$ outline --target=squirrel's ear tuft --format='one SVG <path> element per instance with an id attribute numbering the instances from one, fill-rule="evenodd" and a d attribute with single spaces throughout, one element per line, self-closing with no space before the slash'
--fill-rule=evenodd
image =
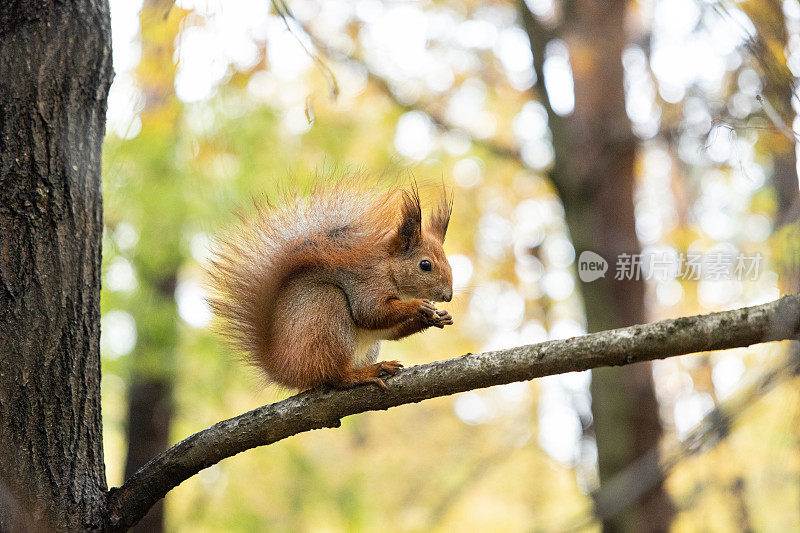
<path id="1" fill-rule="evenodd" d="M 411 188 L 403 191 L 401 210 L 401 220 L 397 232 L 395 247 L 396 251 L 403 253 L 411 250 L 420 245 L 422 238 L 422 223 L 421 206 L 419 192 L 416 184 L 412 184 Z"/>
<path id="2" fill-rule="evenodd" d="M 442 194 L 438 205 L 431 214 L 429 224 L 430 231 L 440 242 L 444 242 L 449 223 L 451 216 L 453 205 L 453 199 L 452 194 L 448 195 L 446 188 L 442 185 Z"/>

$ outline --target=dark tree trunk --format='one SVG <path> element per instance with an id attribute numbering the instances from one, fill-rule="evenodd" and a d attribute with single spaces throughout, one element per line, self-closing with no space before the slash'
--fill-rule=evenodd
<path id="1" fill-rule="evenodd" d="M 170 380 L 153 378 L 147 379 L 137 378 L 129 387 L 128 434 L 128 451 L 125 468 L 125 479 L 129 477 L 149 461 L 167 448 L 170 423 L 172 416 L 172 385 Z M 163 531 L 163 509 L 164 499 L 158 501 L 132 530 L 153 533 Z"/>
<path id="2" fill-rule="evenodd" d="M 107 92 L 112 78 L 110 25 L 107 1 L 77 0 L 67 3 L 44 0 L 37 2 L 7 0 L 0 5 L 0 243 L 0 507 L 0 529 L 4 531 L 29 530 L 96 530 L 102 528 L 105 481 L 100 410 L 99 303 L 102 215 L 100 155 L 104 131 Z"/>
<path id="3" fill-rule="evenodd" d="M 547 108 L 555 152 L 555 160 L 550 175 L 564 206 L 566 220 L 577 256 L 588 250 L 599 254 L 609 262 L 609 271 L 604 278 L 581 285 L 589 332 L 646 322 L 644 282 L 639 279 L 615 279 L 616 260 L 622 254 L 638 254 L 640 250 L 636 236 L 633 199 L 637 140 L 633 135 L 626 112 L 621 55 L 628 43 L 625 25 L 626 0 L 599 2 L 578 0 L 564 3 L 563 23 L 552 29 L 544 27 L 521 2 L 522 19 L 530 38 L 538 80 L 536 93 Z M 591 386 L 593 427 L 597 443 L 601 485 L 638 458 L 657 448 L 662 432 L 649 362 L 620 368 L 593 369 Z M 542 66 L 546 41 L 561 37 L 567 44 L 572 60 L 575 100 L 574 112 L 568 117 L 558 116 L 550 106 L 543 85 L 544 72 Z M 658 531 L 667 529 L 675 512 L 669 498 L 659 483 L 633 508 L 603 521 L 604 531 Z"/>
<path id="4" fill-rule="evenodd" d="M 181 240 L 185 213 L 181 185 L 177 178 L 174 153 L 180 125 L 180 106 L 174 91 L 174 44 L 184 12 L 176 8 L 172 10 L 172 0 L 145 0 L 140 15 L 142 54 L 138 83 L 144 94 L 144 106 L 141 113 L 142 131 L 140 138 L 129 141 L 134 144 L 143 137 L 158 140 L 159 151 L 146 147 L 139 152 L 150 156 L 138 158 L 140 171 L 136 186 L 151 195 L 155 192 L 160 196 L 160 207 L 138 223 L 141 237 L 133 260 L 140 282 L 139 296 L 132 311 L 137 323 L 139 339 L 131 358 L 132 369 L 128 395 L 127 452 L 125 475 L 126 480 L 154 457 L 168 448 L 173 411 L 173 380 L 178 338 L 178 315 L 175 294 L 179 268 L 184 259 Z M 160 500 L 132 530 L 144 533 L 158 533 L 164 530 L 164 500 Z M 148 320 L 148 316 L 159 316 L 159 321 Z M 160 208 L 166 203 L 170 209 Z"/>

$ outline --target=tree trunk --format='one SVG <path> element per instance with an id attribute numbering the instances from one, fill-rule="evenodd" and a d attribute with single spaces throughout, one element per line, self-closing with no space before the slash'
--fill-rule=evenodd
<path id="1" fill-rule="evenodd" d="M 795 78 L 787 64 L 786 52 L 788 48 L 789 38 L 782 2 L 778 0 L 750 0 L 743 3 L 743 8 L 756 27 L 759 45 L 755 52 L 764 72 L 764 95 L 786 127 L 784 132 L 777 126 L 775 131 L 764 134 L 773 153 L 772 183 L 775 190 L 777 205 L 773 226 L 778 233 L 772 240 L 778 240 L 779 257 L 777 261 L 780 291 L 785 294 L 800 292 L 800 228 L 796 223 L 800 215 L 800 189 L 798 181 L 796 149 L 796 135 L 793 131 L 795 115 L 792 103 L 795 92 Z M 741 507 L 747 511 L 743 488 L 737 493 L 737 501 L 741 501 Z M 800 343 L 791 343 L 789 350 L 797 357 L 800 352 Z M 800 416 L 796 409 L 795 417 Z"/>
<path id="2" fill-rule="evenodd" d="M 800 192 L 798 182 L 795 134 L 791 131 L 795 116 L 792 103 L 795 86 L 794 76 L 787 65 L 786 52 L 789 42 L 782 0 L 747 0 L 740 5 L 756 27 L 757 36 L 752 46 L 756 58 L 761 66 L 764 85 L 763 93 L 783 123 L 770 132 L 764 134 L 769 147 L 773 152 L 773 183 L 776 193 L 777 205 L 776 226 L 794 222 L 800 215 Z"/>
<path id="3" fill-rule="evenodd" d="M 786 51 L 790 42 L 782 2 L 778 0 L 750 0 L 743 3 L 742 7 L 756 27 L 758 39 L 754 42 L 754 52 L 762 68 L 764 83 L 763 95 L 778 115 L 779 122 L 774 129 L 763 133 L 767 148 L 772 154 L 773 165 L 772 180 L 777 202 L 774 224 L 780 235 L 778 266 L 781 290 L 785 293 L 796 293 L 800 288 L 800 232 L 796 226 L 788 227 L 800 218 L 800 189 L 798 181 L 796 149 L 796 136 L 791 129 L 794 123 L 795 115 L 792 103 L 795 90 L 795 77 L 787 65 Z"/>
<path id="4" fill-rule="evenodd" d="M 522 18 L 530 39 L 538 79 L 537 94 L 547 107 L 556 160 L 549 174 L 564 205 L 566 221 L 577 256 L 588 250 L 599 254 L 609 262 L 609 270 L 605 277 L 581 285 L 589 332 L 646 322 L 644 282 L 639 279 L 615 279 L 616 261 L 621 254 L 638 254 L 640 250 L 636 236 L 633 199 L 637 140 L 633 136 L 626 112 L 621 55 L 628 43 L 625 26 L 626 0 L 599 2 L 579 0 L 565 3 L 564 22 L 552 30 L 544 28 L 521 1 Z M 657 447 L 661 436 L 661 427 L 649 362 L 620 368 L 593 369 L 591 390 L 592 394 L 593 427 L 597 444 L 601 485 L 631 463 Z M 544 73 L 542 66 L 546 41 L 560 37 L 568 45 L 573 73 L 575 104 L 573 113 L 567 117 L 558 116 L 549 104 L 543 85 Z M 660 483 L 633 508 L 618 516 L 603 519 L 603 531 L 659 531 L 668 529 L 675 510 Z"/>
<path id="5" fill-rule="evenodd" d="M 145 0 L 140 14 L 142 53 L 139 69 L 138 83 L 144 94 L 144 105 L 141 113 L 142 131 L 137 139 L 131 140 L 139 172 L 134 187 L 142 193 L 138 203 L 146 205 L 151 212 L 135 221 L 140 231 L 140 239 L 132 259 L 140 282 L 137 298 L 131 311 L 136 320 L 139 335 L 137 345 L 131 357 L 132 369 L 128 395 L 127 452 L 125 475 L 126 480 L 151 459 L 168 448 L 173 411 L 173 387 L 179 320 L 175 295 L 179 267 L 184 260 L 182 240 L 185 211 L 183 182 L 179 180 L 175 164 L 180 124 L 180 106 L 174 91 L 175 64 L 174 59 L 174 43 L 185 13 L 178 8 L 172 9 L 172 0 Z M 160 500 L 132 530 L 150 533 L 158 533 L 164 530 L 164 501 Z M 137 148 L 139 140 L 145 144 Z"/>
<path id="6" fill-rule="evenodd" d="M 128 450 L 125 468 L 125 478 L 127 479 L 154 457 L 167 449 L 170 423 L 172 416 L 172 384 L 170 380 L 160 380 L 152 376 L 150 379 L 136 378 L 130 386 L 128 395 L 129 405 L 127 426 L 128 440 Z M 153 533 L 163 531 L 164 527 L 163 499 L 155 503 L 144 517 L 132 530 Z"/>
<path id="7" fill-rule="evenodd" d="M 99 303 L 101 241 L 102 237 L 101 156 L 107 94 L 112 77 L 109 9 L 103 0 L 77 0 L 67 3 L 50 1 L 6 1 L 0 7 L 0 256 L 0 524 L 2 531 L 96 530 L 102 527 L 106 483 L 103 458 L 100 408 Z"/>

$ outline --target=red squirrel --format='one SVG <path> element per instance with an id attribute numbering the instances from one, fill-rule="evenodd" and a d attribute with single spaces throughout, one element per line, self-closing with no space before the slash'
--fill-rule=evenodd
<path id="1" fill-rule="evenodd" d="M 451 268 L 442 248 L 453 207 L 443 188 L 441 200 L 424 223 L 418 186 L 383 189 L 359 184 L 353 179 L 315 186 L 309 197 L 288 194 L 280 206 L 256 206 L 256 217 L 247 220 L 225 240 L 216 240 L 210 268 L 210 307 L 221 320 L 221 333 L 273 382 L 286 387 L 303 390 L 324 385 L 342 389 L 369 382 L 386 390 L 382 376 L 396 374 L 403 366 L 397 361 L 376 362 L 382 340 L 397 340 L 434 326 L 440 328 L 454 324 L 449 312 L 437 309 L 433 302 L 450 302 L 453 293 Z"/>

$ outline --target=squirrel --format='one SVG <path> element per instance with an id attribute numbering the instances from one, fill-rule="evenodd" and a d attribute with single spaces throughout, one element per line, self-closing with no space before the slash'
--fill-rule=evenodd
<path id="1" fill-rule="evenodd" d="M 253 364 L 262 369 L 269 381 L 293 389 L 303 390 L 321 386 L 346 388 L 369 383 L 388 389 L 381 376 L 397 374 L 404 366 L 397 361 L 377 361 L 381 340 L 397 340 L 433 327 L 443 328 L 454 323 L 450 313 L 436 308 L 434 302 L 449 302 L 453 296 L 451 267 L 442 248 L 452 211 L 452 195 L 449 199 L 443 185 L 440 201 L 423 223 L 419 190 L 414 182 L 409 186 L 380 189 L 375 185 L 361 185 L 353 178 L 326 185 L 316 184 L 308 198 L 293 193 L 285 194 L 281 205 L 257 205 L 254 218 L 240 217 L 243 223 L 228 238 L 215 240 L 210 263 L 210 306 L 221 322 L 221 334 Z"/>

